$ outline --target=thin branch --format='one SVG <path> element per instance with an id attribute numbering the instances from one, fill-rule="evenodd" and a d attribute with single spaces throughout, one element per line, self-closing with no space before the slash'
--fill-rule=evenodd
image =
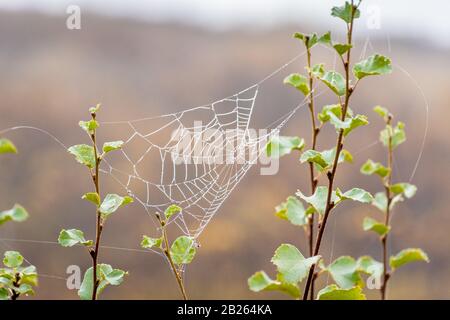
<path id="1" fill-rule="evenodd" d="M 384 182 L 385 186 L 385 192 L 387 201 L 386 206 L 385 225 L 389 228 L 390 220 L 390 209 L 392 201 L 392 196 L 390 188 L 392 181 L 392 169 L 393 157 L 392 136 L 390 130 L 388 130 L 389 137 L 388 138 L 388 153 L 387 166 L 388 170 L 389 170 Z M 386 233 L 381 239 L 383 255 L 383 281 L 380 289 L 381 295 L 381 300 L 386 300 L 387 296 L 387 283 L 390 277 L 390 274 L 388 268 L 388 252 L 387 243 L 388 233 Z M 386 121 L 387 126 L 391 126 L 392 116 L 389 114 Z"/>
<path id="2" fill-rule="evenodd" d="M 97 300 L 97 293 L 99 284 L 97 267 L 98 263 L 99 248 L 101 237 L 102 228 L 101 219 L 101 213 L 98 207 L 96 210 L 96 230 L 95 247 L 93 251 L 90 251 L 92 259 L 93 269 L 93 285 L 92 300 Z M 95 171 L 92 176 L 96 192 L 100 197 L 99 169 L 101 159 L 98 154 L 96 136 L 96 132 L 94 131 L 91 136 L 92 143 L 93 143 L 95 162 Z M 92 115 L 93 120 L 95 120 L 96 116 L 94 112 Z"/>
<path id="3" fill-rule="evenodd" d="M 322 220 L 319 224 L 319 230 L 317 236 L 314 252 L 314 256 L 319 254 L 321 244 L 327 221 L 330 213 L 335 205 L 332 200 L 333 186 L 338 165 L 338 161 L 343 147 L 344 130 L 342 128 L 339 132 L 336 144 L 336 151 L 331 171 L 328 171 L 327 175 L 328 179 L 328 188 L 325 212 Z M 350 85 L 350 71 L 351 49 L 349 49 L 346 55 L 346 59 L 344 63 L 346 86 L 346 88 L 344 104 L 341 103 L 342 112 L 341 113 L 341 120 L 344 121 L 346 117 L 350 99 L 353 92 L 353 90 Z M 314 275 L 316 265 L 312 265 L 309 272 L 303 296 L 303 300 L 307 300 L 308 293 L 311 289 L 311 285 Z M 351 21 L 347 26 L 347 44 L 351 45 L 352 41 L 355 8 L 352 0 L 351 4 L 352 6 L 352 17 Z"/>
<path id="4" fill-rule="evenodd" d="M 311 138 L 311 149 L 316 150 L 317 141 L 317 137 L 320 131 L 316 124 L 316 117 L 314 107 L 314 95 L 312 90 L 314 83 L 314 78 L 311 71 L 312 64 L 311 61 L 311 53 L 310 49 L 306 44 L 307 52 L 307 58 L 308 74 L 310 91 L 308 104 L 311 118 L 311 131 L 312 129 Z M 308 221 L 308 225 L 309 229 L 308 233 L 309 255 L 313 257 L 314 235 L 314 228 L 315 224 L 314 219 L 314 215 L 310 215 Z M 310 162 L 309 165 L 310 176 L 311 194 L 314 194 L 318 183 L 318 181 L 315 176 L 314 164 Z M 311 290 L 310 299 L 313 300 L 314 298 L 314 286 L 315 278 L 314 278 L 311 285 Z"/>
<path id="5" fill-rule="evenodd" d="M 179 271 L 176 267 L 171 254 L 170 252 L 170 248 L 167 231 L 166 229 L 166 225 L 165 221 L 162 220 L 159 214 L 155 214 L 161 226 L 163 235 L 164 247 L 162 250 L 164 254 L 167 258 L 169 262 L 170 266 L 175 277 L 181 293 L 183 297 L 184 300 L 188 300 L 184 284 L 183 279 Z"/>

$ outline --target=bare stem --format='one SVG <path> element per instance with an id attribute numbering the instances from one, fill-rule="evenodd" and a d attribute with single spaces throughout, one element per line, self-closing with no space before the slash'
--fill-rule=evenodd
<path id="1" fill-rule="evenodd" d="M 336 151 L 331 171 L 328 171 L 327 175 L 328 179 L 328 188 L 325 212 L 322 221 L 319 221 L 319 230 L 317 236 L 313 254 L 314 256 L 319 254 L 321 244 L 324 232 L 329 215 L 335 205 L 332 200 L 333 186 L 338 166 L 338 162 L 343 145 L 344 132 L 342 128 L 339 132 L 336 144 Z M 346 117 L 349 103 L 353 90 L 350 85 L 350 71 L 351 49 L 348 49 L 344 63 L 346 86 L 345 99 L 343 104 L 341 103 L 342 112 L 341 113 L 341 120 L 344 121 Z M 303 300 L 307 300 L 308 293 L 311 289 L 311 285 L 313 280 L 316 265 L 312 265 L 309 272 L 303 296 Z M 351 46 L 352 40 L 355 8 L 352 1 L 351 3 L 352 7 L 352 19 L 347 25 L 347 43 Z"/>

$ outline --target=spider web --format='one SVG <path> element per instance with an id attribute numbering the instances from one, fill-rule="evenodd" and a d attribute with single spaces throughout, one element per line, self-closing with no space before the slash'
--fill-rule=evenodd
<path id="1" fill-rule="evenodd" d="M 123 147 L 119 152 L 111 153 L 111 158 L 104 162 L 103 172 L 110 175 L 136 200 L 142 205 L 151 217 L 156 213 L 162 214 L 170 205 L 174 204 L 182 207 L 182 212 L 172 217 L 168 223 L 177 227 L 184 234 L 196 240 L 227 198 L 249 170 L 258 160 L 271 138 L 278 133 L 285 124 L 304 103 L 300 104 L 288 113 L 258 132 L 250 128 L 250 124 L 260 82 L 236 94 L 209 104 L 165 115 L 129 121 L 107 122 L 101 125 L 109 125 L 114 132 L 127 130 Z"/>

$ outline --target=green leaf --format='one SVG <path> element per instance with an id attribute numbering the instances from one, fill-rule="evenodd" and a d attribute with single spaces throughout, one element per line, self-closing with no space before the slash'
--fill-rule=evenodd
<path id="1" fill-rule="evenodd" d="M 9 286 L 13 285 L 13 281 L 15 280 L 15 270 L 7 268 L 3 268 L 1 269 L 0 270 L 0 286 Z"/>
<path id="2" fill-rule="evenodd" d="M 20 284 L 19 288 L 16 289 L 17 292 L 22 295 L 33 295 L 34 293 L 34 291 L 30 284 Z"/>
<path id="3" fill-rule="evenodd" d="M 373 231 L 380 235 L 380 236 L 384 236 L 386 234 L 390 231 L 390 227 L 374 219 L 369 217 L 365 217 L 363 221 L 363 230 L 366 231 Z"/>
<path id="4" fill-rule="evenodd" d="M 362 293 L 362 288 L 358 286 L 348 289 L 340 289 L 337 285 L 333 284 L 324 288 L 318 292 L 317 299 L 320 300 L 366 300 L 366 296 Z"/>
<path id="5" fill-rule="evenodd" d="M 341 152 L 340 157 L 338 161 L 338 163 L 339 163 L 343 161 L 350 163 L 354 162 L 353 161 L 353 157 L 351 153 L 347 150 L 343 149 Z M 342 157 L 342 161 L 341 160 Z"/>
<path id="6" fill-rule="evenodd" d="M 312 265 L 316 264 L 319 260 L 321 256 L 316 256 L 305 259 L 301 253 L 295 246 L 288 244 L 283 244 L 278 247 L 271 261 L 276 265 L 278 271 L 284 280 L 288 283 L 296 284 L 304 279 L 307 275 Z"/>
<path id="7" fill-rule="evenodd" d="M 29 266 L 24 268 L 19 268 L 18 272 L 19 271 L 21 275 L 21 283 L 29 284 L 29 285 L 33 286 L 37 286 L 38 284 L 38 277 L 36 269 L 36 267 L 32 265 Z"/>
<path id="8" fill-rule="evenodd" d="M 352 45 L 350 44 L 333 43 L 331 39 L 331 34 L 330 32 L 326 32 L 318 41 L 318 42 L 331 47 L 334 48 L 337 53 L 342 56 L 344 54 L 350 49 L 352 48 Z"/>
<path id="9" fill-rule="evenodd" d="M 383 144 L 385 147 L 389 147 L 389 139 L 391 136 L 391 143 L 392 149 L 396 148 L 401 144 L 406 141 L 406 136 L 404 128 L 405 128 L 405 124 L 402 122 L 398 122 L 394 129 L 391 125 L 387 125 L 385 129 L 380 132 L 380 140 Z"/>
<path id="10" fill-rule="evenodd" d="M 288 283 L 282 282 L 278 280 L 273 280 L 263 271 L 257 272 L 248 279 L 248 285 L 251 291 L 255 292 L 266 291 L 279 291 L 287 294 L 296 299 L 300 297 L 300 292 L 299 288 L 295 285 Z"/>
<path id="11" fill-rule="evenodd" d="M 328 192 L 328 188 L 324 186 L 320 186 L 316 188 L 315 192 L 312 196 L 308 196 L 310 197 L 304 195 L 299 190 L 297 193 L 298 196 L 313 207 L 316 211 L 317 212 L 322 215 L 325 213 L 327 198 Z M 332 192 L 332 196 L 331 199 L 334 203 L 338 200 L 339 200 L 335 192 Z"/>
<path id="12" fill-rule="evenodd" d="M 292 86 L 300 91 L 306 96 L 310 93 L 309 83 L 307 78 L 297 73 L 294 73 L 285 78 L 283 84 L 287 84 Z"/>
<path id="13" fill-rule="evenodd" d="M 22 255 L 19 252 L 15 251 L 7 251 L 4 253 L 4 257 L 3 261 L 4 265 L 10 268 L 16 268 L 22 265 L 23 261 L 24 260 Z"/>
<path id="14" fill-rule="evenodd" d="M 79 163 L 84 165 L 91 169 L 95 167 L 96 163 L 94 148 L 91 146 L 83 144 L 79 145 L 75 145 L 69 148 L 68 152 L 75 156 L 76 159 Z"/>
<path id="15" fill-rule="evenodd" d="M 0 212 L 0 225 L 8 221 L 22 222 L 26 220 L 27 219 L 29 215 L 27 211 L 21 206 L 17 204 L 16 203 L 12 209 Z"/>
<path id="16" fill-rule="evenodd" d="M 108 194 L 104 199 L 101 205 L 100 204 L 99 210 L 101 213 L 103 218 L 107 218 L 110 214 L 114 213 L 118 208 L 122 206 L 133 202 L 132 198 L 128 196 L 122 197 L 116 194 Z"/>
<path id="17" fill-rule="evenodd" d="M 305 42 L 305 41 L 307 37 L 307 35 L 299 32 L 295 32 L 293 36 L 293 37 L 302 41 Z"/>
<path id="18" fill-rule="evenodd" d="M 319 78 L 322 82 L 330 88 L 333 92 L 339 96 L 341 96 L 345 95 L 346 89 L 346 83 L 344 77 L 339 73 L 335 71 L 327 71 L 320 77 Z"/>
<path id="19" fill-rule="evenodd" d="M 105 154 L 112 151 L 116 150 L 121 149 L 124 143 L 123 141 L 119 140 L 120 141 L 105 142 L 103 146 L 103 151 Z"/>
<path id="20" fill-rule="evenodd" d="M 335 104 L 333 105 L 327 105 L 323 107 L 320 113 L 318 113 L 318 119 L 323 123 L 330 121 L 330 114 L 334 114 L 337 118 L 341 118 L 342 114 L 342 108 L 340 104 Z"/>
<path id="21" fill-rule="evenodd" d="M 322 154 L 323 159 L 328 163 L 328 165 L 326 169 L 331 168 L 335 158 L 336 154 L 336 150 L 337 149 L 333 148 L 328 150 L 322 151 L 321 156 Z M 338 159 L 338 163 L 347 162 L 352 162 L 353 158 L 351 154 L 346 150 L 342 150 L 340 154 Z"/>
<path id="22" fill-rule="evenodd" d="M 100 205 L 100 196 L 95 192 L 89 192 L 91 193 L 87 193 L 82 196 L 82 199 L 89 201 L 93 203 L 98 206 Z"/>
<path id="23" fill-rule="evenodd" d="M 119 269 L 113 269 L 110 265 L 106 264 L 97 264 L 97 278 L 100 282 L 97 291 L 97 298 L 108 285 L 112 285 L 116 286 L 122 283 L 125 275 L 129 273 Z M 92 298 L 93 288 L 93 269 L 91 266 L 85 273 L 82 283 L 78 292 L 78 294 L 82 300 L 89 300 Z"/>
<path id="24" fill-rule="evenodd" d="M 360 188 L 352 188 L 352 189 L 342 194 L 338 189 L 336 192 L 336 194 L 340 201 L 346 200 L 350 200 L 357 201 L 363 203 L 372 203 L 373 199 L 372 195 L 368 192 Z"/>
<path id="25" fill-rule="evenodd" d="M 141 242 L 141 247 L 150 249 L 151 248 L 156 247 L 160 248 L 162 243 L 162 238 L 154 238 L 143 235 L 143 239 Z"/>
<path id="26" fill-rule="evenodd" d="M 357 263 L 353 257 L 347 256 L 343 256 L 338 258 L 331 264 L 327 268 L 327 270 L 331 275 L 338 286 L 344 289 L 349 289 L 355 286 L 363 286 L 363 282 L 357 267 Z"/>
<path id="27" fill-rule="evenodd" d="M 78 292 L 79 297 L 83 300 L 88 300 L 92 299 L 93 289 L 93 269 L 91 266 L 90 268 L 86 270 L 83 280 L 79 289 Z M 99 293 L 97 293 L 98 297 Z"/>
<path id="28" fill-rule="evenodd" d="M 404 265 L 412 262 L 421 261 L 429 262 L 429 259 L 427 255 L 422 249 L 416 248 L 409 248 L 403 250 L 396 255 L 390 257 L 390 265 L 392 269 L 396 269 Z"/>
<path id="29" fill-rule="evenodd" d="M 331 32 L 329 31 L 325 33 L 318 39 L 319 44 L 320 43 L 325 44 L 331 44 Z"/>
<path id="30" fill-rule="evenodd" d="M 358 114 L 358 115 L 355 116 L 350 118 L 351 119 L 349 127 L 345 128 L 344 129 L 344 136 L 346 136 L 355 129 L 361 126 L 363 126 L 369 124 L 369 122 L 366 116 Z"/>
<path id="31" fill-rule="evenodd" d="M 387 125 L 385 129 L 380 132 L 380 140 L 386 148 L 387 147 L 389 146 L 389 139 L 391 136 L 391 145 L 393 149 L 394 149 L 404 142 L 406 141 L 406 135 L 404 129 L 405 124 L 401 122 L 398 122 L 395 128 L 391 127 L 393 126 Z"/>
<path id="32" fill-rule="evenodd" d="M 58 238 L 58 242 L 61 246 L 66 247 L 71 247 L 75 245 L 80 244 L 86 246 L 92 246 L 94 241 L 90 240 L 86 240 L 84 236 L 84 233 L 80 230 L 75 229 L 71 229 L 67 230 L 63 229 L 60 233 Z"/>
<path id="33" fill-rule="evenodd" d="M 299 137 L 279 136 L 274 136 L 271 140 L 267 145 L 266 150 L 268 156 L 274 158 L 278 158 L 291 153 L 293 150 L 297 150 L 301 151 L 304 147 L 305 144 L 304 139 L 300 139 Z"/>
<path id="34" fill-rule="evenodd" d="M 385 108 L 380 106 L 375 106 L 377 107 L 374 107 L 373 111 L 377 113 L 380 116 L 386 120 L 389 115 L 389 113 L 388 109 Z"/>
<path id="35" fill-rule="evenodd" d="M 381 211 L 385 213 L 386 213 L 387 201 L 386 194 L 383 192 L 379 192 L 374 195 L 374 198 L 372 202 L 372 205 L 376 207 Z"/>
<path id="36" fill-rule="evenodd" d="M 311 215 L 311 210 L 306 210 L 301 202 L 294 196 L 289 196 L 285 202 L 276 207 L 276 215 L 282 219 L 286 220 L 297 226 L 305 226 L 308 222 L 308 217 L 310 213 Z"/>
<path id="37" fill-rule="evenodd" d="M 360 271 L 379 279 L 383 275 L 384 267 L 382 263 L 375 260 L 372 257 L 368 256 L 363 256 L 358 259 L 357 264 L 357 269 Z"/>
<path id="38" fill-rule="evenodd" d="M 193 239 L 187 236 L 179 236 L 172 244 L 170 250 L 173 262 L 178 265 L 188 264 L 192 261 L 195 256 L 196 252 L 196 247 Z"/>
<path id="39" fill-rule="evenodd" d="M 351 123 L 352 119 L 347 117 L 345 121 L 342 121 L 340 117 L 337 117 L 333 112 L 329 111 L 329 120 L 336 130 L 338 132 L 345 129 L 350 128 Z"/>
<path id="40" fill-rule="evenodd" d="M 104 280 L 109 283 L 108 284 L 116 286 L 121 284 L 123 282 L 125 275 L 129 274 L 128 273 L 122 270 L 118 269 L 113 269 L 112 271 L 106 274 L 104 274 Z"/>
<path id="41" fill-rule="evenodd" d="M 10 299 L 9 295 L 9 291 L 6 288 L 0 287 L 0 301 L 3 300 L 8 300 Z"/>
<path id="42" fill-rule="evenodd" d="M 100 283 L 98 289 L 98 294 L 100 294 L 104 289 L 107 285 L 112 285 L 116 286 L 121 284 L 123 282 L 124 276 L 128 274 L 128 273 L 122 270 L 118 269 L 114 269 L 108 264 L 100 264 L 98 265 L 99 273 L 99 277 Z"/>
<path id="43" fill-rule="evenodd" d="M 96 114 L 98 111 L 101 105 L 99 102 L 95 107 L 93 107 L 89 108 L 90 115 L 91 114 Z"/>
<path id="44" fill-rule="evenodd" d="M 182 210 L 182 208 L 176 205 L 171 205 L 165 210 L 164 214 L 167 220 L 174 215 L 180 213 Z"/>
<path id="45" fill-rule="evenodd" d="M 391 60 L 383 55 L 375 54 L 364 60 L 360 62 L 355 64 L 353 68 L 353 73 L 357 79 L 361 79 L 367 76 L 388 74 L 392 72 Z"/>
<path id="46" fill-rule="evenodd" d="M 307 35 L 307 34 L 300 33 L 297 32 L 294 34 L 294 38 L 300 39 L 305 45 L 308 49 L 312 48 L 313 46 L 317 44 L 319 40 L 317 34 L 315 33 Z"/>
<path id="47" fill-rule="evenodd" d="M 79 126 L 87 133 L 90 135 L 92 135 L 99 126 L 98 122 L 96 120 L 92 119 L 93 120 L 85 121 L 81 121 L 79 122 Z"/>
<path id="48" fill-rule="evenodd" d="M 317 34 L 315 33 L 312 34 L 307 36 L 306 40 L 306 46 L 309 48 L 311 48 L 317 44 L 319 40 Z"/>
<path id="49" fill-rule="evenodd" d="M 391 171 L 380 163 L 376 162 L 375 162 L 370 159 L 368 159 L 362 166 L 360 170 L 362 174 L 369 175 L 376 174 L 383 178 L 387 176 L 390 172 Z"/>
<path id="50" fill-rule="evenodd" d="M 335 127 L 335 128 L 338 133 L 340 130 L 344 130 L 344 136 L 346 136 L 352 131 L 358 127 L 361 126 L 366 125 L 369 123 L 366 116 L 362 115 L 357 115 L 353 117 L 349 117 L 344 121 L 337 117 L 333 112 L 329 111 L 330 113 L 329 115 L 330 121 Z"/>
<path id="51" fill-rule="evenodd" d="M 317 64 L 313 66 L 310 71 L 313 76 L 317 78 L 318 78 L 322 77 L 325 73 L 324 64 Z"/>
<path id="52" fill-rule="evenodd" d="M 9 140 L 4 138 L 1 138 L 0 141 L 0 154 L 11 153 L 17 153 L 17 149 L 13 143 Z"/>
<path id="53" fill-rule="evenodd" d="M 360 17 L 360 12 L 355 5 L 352 6 L 347 0 L 344 6 L 337 7 L 333 7 L 331 13 L 332 16 L 337 17 L 343 20 L 347 23 L 351 23 L 352 20 Z"/>
<path id="54" fill-rule="evenodd" d="M 16 270 L 15 269 L 3 268 L 4 269 L 0 269 L 0 287 L 4 286 L 5 287 L 9 287 L 13 286 L 13 283 L 15 279 Z"/>
<path id="55" fill-rule="evenodd" d="M 336 153 L 336 148 L 331 149 L 320 152 L 313 150 L 308 150 L 304 152 L 300 158 L 301 163 L 307 162 L 314 163 L 317 170 L 323 172 L 332 167 Z M 342 150 L 339 156 L 338 163 L 346 161 L 352 163 L 353 159 L 352 155 L 346 150 Z"/>
<path id="56" fill-rule="evenodd" d="M 337 44 L 333 44 L 333 47 L 338 54 L 342 56 L 344 54 L 350 50 L 353 46 L 351 44 L 347 44 L 335 43 Z"/>
<path id="57" fill-rule="evenodd" d="M 300 163 L 308 162 L 316 164 L 320 169 L 322 171 L 330 166 L 330 163 L 324 159 L 323 154 L 315 150 L 308 150 L 304 152 L 303 152 L 300 158 Z"/>
<path id="58" fill-rule="evenodd" d="M 390 186 L 390 191 L 394 193 L 396 195 L 403 195 L 407 198 L 411 198 L 416 194 L 417 188 L 416 186 L 408 183 L 398 183 Z"/>
<path id="59" fill-rule="evenodd" d="M 109 283 L 105 278 L 105 276 L 113 271 L 113 269 L 111 265 L 107 264 L 98 264 L 97 270 L 98 275 L 97 278 L 99 282 L 98 288 L 97 291 L 97 298 L 109 284 Z"/>

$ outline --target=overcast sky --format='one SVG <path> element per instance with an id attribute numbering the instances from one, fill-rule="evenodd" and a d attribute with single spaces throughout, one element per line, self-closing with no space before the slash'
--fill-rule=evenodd
<path id="1" fill-rule="evenodd" d="M 242 26 L 263 27 L 270 27 L 285 23 L 298 23 L 304 21 L 320 23 L 327 27 L 332 26 L 335 20 L 329 18 L 330 8 L 335 5 L 343 4 L 342 0 L 0 0 L 0 8 L 10 10 L 37 10 L 60 15 L 64 15 L 68 4 L 78 4 L 83 12 L 92 11 L 102 14 L 117 16 L 127 16 L 157 22 L 178 22 L 199 25 L 212 29 L 224 29 Z M 359 30 L 366 32 L 370 32 L 376 36 L 395 35 L 423 37 L 437 44 L 441 43 L 450 48 L 450 0 L 364 0 L 362 9 L 367 27 Z M 379 15 L 380 29 L 373 29 L 374 21 Z"/>

